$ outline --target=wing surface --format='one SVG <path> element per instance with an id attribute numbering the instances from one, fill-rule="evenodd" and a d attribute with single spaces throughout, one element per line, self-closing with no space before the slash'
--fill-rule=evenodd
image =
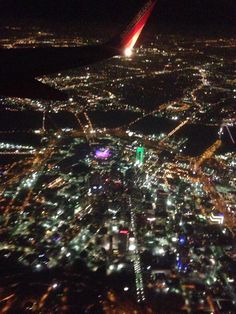
<path id="1" fill-rule="evenodd" d="M 155 0 L 149 0 L 142 8 L 127 27 L 126 26 L 125 30 L 118 35 L 116 36 L 107 43 L 111 45 L 111 46 L 116 47 L 123 50 L 128 49 L 132 49 L 137 41 L 152 12 L 157 1 Z"/>
<path id="2" fill-rule="evenodd" d="M 26 79 L 22 78 L 21 80 L 17 80 L 5 81 L 0 84 L 0 96 L 1 94 L 7 97 L 15 97 L 35 99 L 49 100 L 53 100 L 55 101 L 59 100 L 61 101 L 66 100 L 68 99 L 68 95 L 64 92 L 53 88 L 48 85 L 44 84 L 40 82 L 35 79 Z"/>

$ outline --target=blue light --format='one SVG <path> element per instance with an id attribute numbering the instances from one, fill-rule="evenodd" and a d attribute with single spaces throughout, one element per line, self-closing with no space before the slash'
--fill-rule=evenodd
<path id="1" fill-rule="evenodd" d="M 184 264 L 179 260 L 178 259 L 177 266 L 179 273 L 181 271 L 186 272 L 188 268 L 188 265 Z"/>
<path id="2" fill-rule="evenodd" d="M 179 237 L 179 243 L 180 245 L 184 245 L 186 242 L 186 237 L 183 235 Z"/>
<path id="3" fill-rule="evenodd" d="M 183 266 L 182 262 L 180 260 L 179 262 L 178 260 L 177 265 L 179 271 L 182 270 Z"/>

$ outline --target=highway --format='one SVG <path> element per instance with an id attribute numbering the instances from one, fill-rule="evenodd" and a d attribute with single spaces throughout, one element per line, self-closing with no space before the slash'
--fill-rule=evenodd
<path id="1" fill-rule="evenodd" d="M 138 239 L 136 225 L 135 217 L 135 213 L 132 205 L 132 201 L 130 197 L 129 204 L 131 220 L 130 228 L 134 239 L 132 243 L 134 246 L 132 250 L 132 256 L 134 268 L 135 278 L 135 282 L 137 298 L 137 302 L 140 302 L 145 301 L 144 286 L 142 271 L 140 256 Z"/>

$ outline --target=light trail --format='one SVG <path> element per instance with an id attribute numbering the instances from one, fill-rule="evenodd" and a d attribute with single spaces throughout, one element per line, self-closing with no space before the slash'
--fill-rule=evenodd
<path id="1" fill-rule="evenodd" d="M 78 122 L 82 129 L 86 139 L 90 146 L 90 139 L 91 135 L 90 132 L 88 132 L 84 126 L 80 118 L 79 117 L 79 116 L 82 112 L 86 118 L 87 120 L 88 118 L 89 124 L 90 122 L 92 127 L 92 124 L 87 115 L 87 118 L 84 112 L 85 111 L 73 112 L 72 110 L 72 112 L 76 118 Z"/>
<path id="2" fill-rule="evenodd" d="M 135 281 L 136 287 L 137 301 L 138 303 L 144 301 L 145 301 L 144 286 L 142 274 L 142 270 L 141 265 L 140 255 L 138 247 L 137 233 L 136 228 L 135 214 L 132 208 L 131 207 L 131 199 L 129 204 L 131 217 L 131 232 L 132 230 L 134 236 L 134 240 L 135 248 L 133 252 L 133 261 L 134 259 L 133 265 L 134 263 Z"/>
<path id="3" fill-rule="evenodd" d="M 61 299 L 61 308 L 63 312 L 64 313 L 68 313 L 69 308 L 68 303 L 68 295 L 69 289 L 70 288 L 66 287 L 63 289 L 63 293 Z"/>
<path id="4" fill-rule="evenodd" d="M 17 299 L 15 295 L 14 293 L 13 295 L 9 296 L 11 297 L 6 300 L 7 301 L 6 305 L 2 308 L 0 313 L 2 314 L 5 313 L 9 313 L 9 312 L 12 307 L 14 303 Z"/>
<path id="5" fill-rule="evenodd" d="M 219 139 L 218 139 L 205 151 L 203 153 L 197 161 L 195 162 L 194 167 L 194 172 L 196 172 L 203 163 L 208 159 L 212 158 L 212 157 L 217 150 L 219 149 L 222 144 L 222 141 Z"/>
<path id="6" fill-rule="evenodd" d="M 50 141 L 48 145 L 48 149 L 45 149 L 47 150 L 43 152 L 39 149 L 35 155 L 35 156 L 33 161 L 31 161 L 30 166 L 26 173 L 22 174 L 25 178 L 28 173 L 29 177 L 32 173 L 38 173 L 44 169 L 47 160 L 51 157 L 54 152 L 55 143 L 56 139 L 53 137 Z M 23 203 L 19 210 L 24 211 L 25 207 L 29 205 L 29 202 L 33 194 L 33 190 L 36 183 L 38 179 L 38 175 L 37 177 L 35 177 L 27 194 L 24 199 Z M 4 214 L 8 214 L 11 209 L 12 209 L 17 198 L 21 190 L 22 189 L 19 189 L 9 203 L 6 208 Z M 6 224 L 7 226 L 9 217 L 8 217 L 5 222 L 5 226 Z M 16 177 L 18 177 L 18 181 L 20 181 L 21 176 L 20 175 Z"/>
<path id="7" fill-rule="evenodd" d="M 53 285 L 50 285 L 44 294 L 43 294 L 38 303 L 38 307 L 37 305 L 38 310 L 41 310 L 43 308 L 46 301 L 50 294 L 53 289 Z"/>
<path id="8" fill-rule="evenodd" d="M 5 297 L 4 298 L 0 300 L 0 302 L 8 301 L 9 300 L 15 296 L 14 292 L 13 294 L 10 295 Z"/>
<path id="9" fill-rule="evenodd" d="M 35 151 L 24 152 L 16 151 L 10 152 L 12 151 L 0 151 L 0 155 L 14 155 L 12 156 L 17 155 L 34 155 L 35 153 Z"/>
<path id="10" fill-rule="evenodd" d="M 91 128 L 90 132 L 94 133 L 94 129 L 93 128 L 92 123 L 87 113 L 85 112 L 84 111 L 84 115 L 87 120 L 89 124 L 90 130 Z"/>
<path id="11" fill-rule="evenodd" d="M 173 130 L 163 139 L 161 141 L 163 142 L 167 139 L 173 135 L 186 124 L 189 122 L 189 118 L 188 118 L 181 123 Z"/>
<path id="12" fill-rule="evenodd" d="M 234 145 L 235 143 L 235 141 L 229 128 L 227 124 L 226 127 L 226 128 L 228 132 L 232 142 L 233 142 Z"/>
<path id="13" fill-rule="evenodd" d="M 122 128 L 126 128 L 131 126 L 135 124 L 140 121 L 149 116 L 151 116 L 157 113 L 162 111 L 163 110 L 164 110 L 170 106 L 176 103 L 179 100 L 175 100 L 167 103 L 165 103 L 159 106 L 158 104 L 158 108 L 152 111 L 147 113 L 140 117 L 134 120 L 127 125 L 126 126 L 122 126 Z"/>
<path id="14" fill-rule="evenodd" d="M 197 66 L 192 69 L 194 69 L 198 71 L 200 75 L 201 79 L 201 84 L 199 84 L 196 88 L 191 91 L 190 95 L 192 99 L 193 100 L 195 105 L 196 105 L 200 108 L 202 107 L 200 103 L 198 102 L 197 101 L 196 93 L 202 89 L 204 87 L 209 85 L 209 82 L 207 78 L 207 73 L 203 66 L 206 66 L 207 64 L 203 65 L 200 67 Z"/>

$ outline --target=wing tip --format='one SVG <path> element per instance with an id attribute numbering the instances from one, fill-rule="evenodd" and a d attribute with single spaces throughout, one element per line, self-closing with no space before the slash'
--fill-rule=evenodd
<path id="1" fill-rule="evenodd" d="M 150 0 L 146 2 L 146 3 L 138 12 L 132 20 L 128 25 L 123 32 L 122 32 L 117 36 L 116 36 L 108 42 L 108 46 L 112 46 L 115 48 L 127 50 L 125 49 L 132 49 L 137 41 L 152 12 L 156 4 L 157 0 Z"/>

